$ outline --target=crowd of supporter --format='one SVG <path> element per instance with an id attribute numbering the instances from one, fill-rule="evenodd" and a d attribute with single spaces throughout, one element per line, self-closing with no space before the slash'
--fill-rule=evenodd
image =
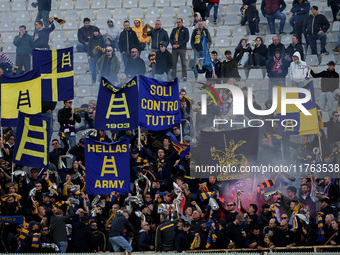
<path id="1" fill-rule="evenodd" d="M 0 168 L 1 216 L 24 216 L 23 224 L 0 223 L 0 252 L 64 252 L 173 251 L 182 252 L 186 250 L 250 248 L 255 249 L 282 247 L 292 249 L 296 246 L 329 245 L 340 245 L 338 213 L 339 185 L 337 175 L 328 173 L 321 177 L 304 174 L 300 179 L 286 174 L 219 182 L 213 174 L 205 179 L 191 177 L 190 170 L 196 162 L 191 161 L 191 152 L 180 158 L 167 132 L 183 144 L 192 146 L 194 142 L 189 129 L 198 134 L 202 129 L 213 132 L 217 130 L 206 124 L 209 117 L 202 116 L 197 106 L 182 88 L 180 94 L 182 123 L 168 130 L 156 132 L 142 130 L 139 144 L 137 130 L 116 131 L 95 130 L 88 133 L 90 139 L 107 142 L 129 139 L 130 145 L 130 171 L 131 190 L 129 194 L 91 195 L 86 194 L 86 164 L 84 138 L 76 140 L 76 133 L 93 126 L 97 102 L 91 100 L 84 111 L 72 107 L 73 100 L 66 100 L 57 115 L 60 126 L 59 139 L 51 140 L 50 164 L 47 170 L 14 165 L 12 172 L 13 154 L 16 135 L 14 129 L 4 126 L 0 143 Z M 277 85 L 286 86 L 285 76 L 291 78 L 293 84 L 301 88 L 309 77 L 321 78 L 320 109 L 331 118 L 324 122 L 320 118 L 320 132 L 316 135 L 301 136 L 301 143 L 292 142 L 289 136 L 280 137 L 276 126 L 266 126 L 260 129 L 258 164 L 285 162 L 297 164 L 317 164 L 326 165 L 327 169 L 339 169 L 340 153 L 340 130 L 339 113 L 336 109 L 334 96 L 339 86 L 339 75 L 335 70 L 335 62 L 329 61 L 327 70 L 316 74 L 305 64 L 305 48 L 300 42 L 305 35 L 313 54 L 317 54 L 316 39 L 321 41 L 321 54 L 327 54 L 325 34 L 329 28 L 329 23 L 324 15 L 318 13 L 318 6 L 313 6 L 309 15 L 309 2 L 301 0 L 293 3 L 291 23 L 296 34 L 292 35 L 292 43 L 286 48 L 275 35 L 272 44 L 266 46 L 259 35 L 253 45 L 249 45 L 246 39 L 242 39 L 233 54 L 229 49 L 225 51 L 226 60 L 219 61 L 217 52 L 211 52 L 216 61 L 214 72 L 203 69 L 199 60 L 204 56 L 200 34 L 204 33 L 210 44 L 209 23 L 205 19 L 214 6 L 214 23 L 217 23 L 218 0 L 209 0 L 207 7 L 205 1 L 193 0 L 195 19 L 191 36 L 180 17 L 170 35 L 161 26 L 161 21 L 157 20 L 154 28 L 138 19 L 134 20 L 132 29 L 129 21 L 125 21 L 123 29 L 117 27 L 113 18 L 109 20 L 102 36 L 99 28 L 91 25 L 88 17 L 83 20 L 84 26 L 78 30 L 77 52 L 87 52 L 91 68 L 93 84 L 97 81 L 97 73 L 113 82 L 123 85 L 136 75 L 147 74 L 144 61 L 138 54 L 151 44 L 149 75 L 165 82 L 177 77 L 177 60 L 181 58 L 183 82 L 187 80 L 186 67 L 186 46 L 190 39 L 195 59 L 193 69 L 197 78 L 200 73 L 205 73 L 206 78 L 238 86 L 239 76 L 238 68 L 265 66 L 270 80 L 270 86 Z M 30 56 L 32 49 L 48 49 L 48 35 L 56 27 L 43 10 L 39 9 L 34 36 L 28 34 L 24 25 L 19 27 L 19 35 L 15 37 L 14 43 L 17 47 L 16 72 L 30 71 Z M 282 11 L 286 8 L 285 0 L 271 1 L 262 0 L 261 11 L 267 19 L 271 32 L 275 33 L 275 19 L 281 19 L 279 34 L 283 34 L 285 15 Z M 233 99 L 229 90 L 221 90 L 222 107 L 217 107 L 209 101 L 208 108 L 211 117 L 239 120 L 232 113 Z M 258 14 L 255 1 L 243 2 L 241 26 L 249 22 L 251 34 L 258 34 Z M 43 102 L 43 113 L 51 117 L 56 105 L 48 102 Z M 10 68 L 0 69 L 11 74 L 14 64 L 2 53 L 1 62 L 10 63 Z M 245 102 L 245 119 L 256 117 L 250 112 Z M 125 66 L 125 75 L 118 77 L 121 64 Z M 253 108 L 261 109 L 253 94 Z M 117 50 L 122 54 L 122 63 L 116 57 Z M 268 100 L 264 106 L 271 109 L 272 101 Z M 241 89 L 247 99 L 247 86 Z M 332 5 L 333 13 L 337 13 L 339 8 Z M 171 54 L 167 49 L 170 43 L 172 49 Z M 334 20 L 340 15 L 334 14 Z"/>

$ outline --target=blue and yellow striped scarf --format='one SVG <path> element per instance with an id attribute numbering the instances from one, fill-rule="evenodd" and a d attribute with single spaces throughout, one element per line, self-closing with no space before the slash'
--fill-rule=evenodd
<path id="1" fill-rule="evenodd" d="M 190 247 L 190 251 L 191 250 L 198 248 L 200 245 L 201 239 L 199 234 L 196 234 L 194 239 Z"/>
<path id="2" fill-rule="evenodd" d="M 215 242 L 217 238 L 216 233 L 215 235 L 214 229 L 212 225 L 212 223 L 215 223 L 213 222 L 215 221 L 211 220 L 205 223 L 207 227 L 208 229 L 209 227 L 209 232 L 208 234 L 206 248 L 209 248 L 211 246 L 211 242 Z"/>
<path id="3" fill-rule="evenodd" d="M 325 234 L 323 224 L 323 220 L 322 216 L 325 214 L 322 212 L 318 212 L 317 218 L 318 228 L 318 233 L 317 231 L 318 237 L 316 241 L 321 242 L 325 241 Z"/>
<path id="4" fill-rule="evenodd" d="M 271 208 L 272 217 L 275 218 L 276 221 L 279 222 L 280 222 L 280 211 L 279 211 L 281 204 L 280 198 L 278 198 L 277 202 L 272 205 Z"/>
<path id="5" fill-rule="evenodd" d="M 40 237 L 40 233 L 34 233 L 32 238 L 32 242 L 31 247 L 34 248 L 39 248 L 39 246 L 41 243 Z"/>
<path id="6" fill-rule="evenodd" d="M 207 199 L 212 198 L 217 199 L 217 195 L 216 192 L 203 192 L 205 193 L 200 193 L 199 196 L 202 202 L 203 201 Z"/>

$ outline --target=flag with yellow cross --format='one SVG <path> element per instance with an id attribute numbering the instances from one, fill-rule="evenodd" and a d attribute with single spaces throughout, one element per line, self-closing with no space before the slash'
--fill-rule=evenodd
<path id="1" fill-rule="evenodd" d="M 59 101 L 70 100 L 74 98 L 74 82 L 73 49 L 71 46 L 70 48 L 47 50 L 33 50 L 33 69 L 40 69 L 41 74 L 42 96 L 42 101 L 46 101 L 55 102 Z"/>

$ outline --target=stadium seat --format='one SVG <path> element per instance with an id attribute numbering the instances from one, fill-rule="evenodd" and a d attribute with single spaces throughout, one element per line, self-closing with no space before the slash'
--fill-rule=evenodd
<path id="1" fill-rule="evenodd" d="M 161 21 L 163 27 L 168 27 L 173 28 L 174 26 L 174 22 L 173 17 L 163 17 L 162 16 Z M 171 33 L 171 29 L 169 32 Z"/>
<path id="2" fill-rule="evenodd" d="M 21 11 L 26 10 L 26 8 L 25 1 L 15 1 L 17 2 L 13 2 L 12 5 L 12 11 Z"/>
<path id="3" fill-rule="evenodd" d="M 261 69 L 250 69 L 248 77 L 250 79 L 263 79 L 263 74 Z"/>
<path id="4" fill-rule="evenodd" d="M 156 0 L 155 5 L 155 6 L 160 7 L 165 7 L 170 6 L 169 0 Z"/>
<path id="5" fill-rule="evenodd" d="M 77 21 L 72 19 L 67 19 L 65 24 L 63 24 L 63 30 L 77 30 L 78 28 Z M 81 23 L 82 25 L 81 26 L 84 24 L 82 23 Z"/>
<path id="6" fill-rule="evenodd" d="M 50 17 L 54 17 L 63 18 L 63 16 L 60 11 L 61 10 L 51 10 L 50 15 Z M 35 15 L 33 18 L 34 21 L 35 17 Z"/>
<path id="7" fill-rule="evenodd" d="M 117 26 L 122 27 L 123 27 L 124 21 L 127 19 L 125 18 L 115 18 L 116 24 Z"/>
<path id="8" fill-rule="evenodd" d="M 60 123 L 56 121 L 54 121 L 53 124 L 53 130 L 54 132 L 58 132 L 60 127 Z"/>
<path id="9" fill-rule="evenodd" d="M 305 61 L 307 65 L 312 66 L 318 66 L 319 64 L 319 60 L 317 56 L 318 55 L 307 55 Z"/>
<path id="10" fill-rule="evenodd" d="M 247 35 L 247 31 L 245 26 L 235 26 L 234 30 L 232 34 L 234 35 L 232 36 L 242 35 L 240 36 L 245 36 Z"/>
<path id="11" fill-rule="evenodd" d="M 150 51 L 142 51 L 142 54 L 141 52 L 140 56 L 144 61 L 149 59 L 148 58 L 148 57 L 150 53 Z"/>
<path id="12" fill-rule="evenodd" d="M 77 0 L 76 3 L 75 8 L 76 10 L 80 10 L 89 9 L 89 1 L 87 0 Z"/>
<path id="13" fill-rule="evenodd" d="M 263 24 L 268 24 L 267 18 L 263 16 L 262 12 L 260 11 L 259 10 L 259 14 L 260 22 L 258 23 Z"/>
<path id="14" fill-rule="evenodd" d="M 85 17 L 86 17 L 93 21 L 95 18 L 94 11 L 91 9 L 86 9 L 84 10 L 83 10 L 80 18 L 81 22 L 82 22 Z"/>
<path id="15" fill-rule="evenodd" d="M 87 97 L 92 95 L 91 88 L 90 86 L 82 86 L 77 88 L 76 97 Z"/>
<path id="16" fill-rule="evenodd" d="M 86 74 L 84 75 L 80 75 L 77 83 L 77 86 L 91 86 L 92 84 L 92 75 L 90 74 Z"/>
<path id="17" fill-rule="evenodd" d="M 107 27 L 107 20 L 105 19 L 97 19 L 95 24 L 98 28 L 102 30 L 103 29 L 106 27 Z"/>
<path id="18" fill-rule="evenodd" d="M 156 7 L 148 7 L 146 13 L 145 18 L 147 18 L 156 17 L 156 18 L 160 17 L 160 13 L 158 8 Z"/>
<path id="19" fill-rule="evenodd" d="M 239 18 L 237 14 L 228 14 L 227 16 L 226 14 L 225 25 L 236 25 L 240 24 Z"/>
<path id="20" fill-rule="evenodd" d="M 209 26 L 208 30 L 212 38 L 216 37 L 215 36 L 215 30 L 213 26 Z"/>
<path id="21" fill-rule="evenodd" d="M 1 20 L 9 22 L 13 22 L 14 21 L 14 17 L 12 12 L 8 11 L 10 12 L 1 12 L 0 14 L 1 14 L 0 16 Z"/>
<path id="22" fill-rule="evenodd" d="M 13 26 L 12 22 L 2 21 L 0 23 L 0 31 L 3 32 L 9 32 L 13 31 Z"/>
<path id="23" fill-rule="evenodd" d="M 331 38 L 329 42 L 331 42 L 336 43 L 338 40 L 338 36 L 339 32 L 332 32 L 332 34 Z"/>
<path id="24" fill-rule="evenodd" d="M 52 41 L 59 40 L 65 42 L 66 40 L 66 35 L 64 31 L 54 31 L 53 34 Z"/>
<path id="25" fill-rule="evenodd" d="M 240 73 L 241 80 L 246 80 L 247 79 L 246 74 L 244 69 L 238 69 L 239 75 Z"/>
<path id="26" fill-rule="evenodd" d="M 3 52 L 6 53 L 14 53 L 16 52 L 16 48 L 14 44 L 11 42 L 7 42 L 9 43 L 4 43 L 3 48 Z"/>
<path id="27" fill-rule="evenodd" d="M 224 35 L 226 36 L 217 36 L 215 42 L 214 47 L 227 47 L 231 44 L 229 44 L 229 40 L 228 36 Z"/>
<path id="28" fill-rule="evenodd" d="M 26 11 L 19 11 L 17 12 L 16 21 L 18 22 L 22 22 L 24 24 L 29 22 L 30 20 L 30 16 L 28 12 L 29 11 L 24 10 Z"/>
<path id="29" fill-rule="evenodd" d="M 54 40 L 52 43 L 52 49 L 60 49 L 65 48 L 65 42 L 61 40 Z"/>
<path id="30" fill-rule="evenodd" d="M 137 1 L 135 0 L 124 0 L 123 3 L 123 7 L 126 8 L 137 8 Z"/>
<path id="31" fill-rule="evenodd" d="M 108 0 L 107 9 L 108 9 L 112 10 L 110 9 L 121 8 L 122 6 L 121 1 L 119 0 Z"/>
<path id="32" fill-rule="evenodd" d="M 183 22 L 183 26 L 187 27 L 192 26 L 192 23 L 190 18 L 186 16 L 184 16 L 179 18 L 182 18 Z M 191 35 L 190 33 L 189 37 Z"/>
<path id="33" fill-rule="evenodd" d="M 191 17 L 192 15 L 193 9 L 188 6 L 181 6 L 178 11 L 177 17 L 179 18 L 183 18 L 181 17 L 186 16 Z"/>
<path id="34" fill-rule="evenodd" d="M 288 46 L 292 41 L 292 35 L 288 34 L 284 35 L 282 35 L 281 39 L 281 43 L 285 45 L 286 46 Z"/>
<path id="35" fill-rule="evenodd" d="M 170 7 L 168 6 L 166 7 L 164 7 L 162 13 L 162 17 L 176 17 L 176 13 L 174 7 L 170 6 Z"/>
<path id="36" fill-rule="evenodd" d="M 99 9 L 97 13 L 97 20 L 102 19 L 106 20 L 107 21 L 110 17 L 111 19 L 111 14 L 109 9 Z"/>
<path id="37" fill-rule="evenodd" d="M 195 79 L 194 72 L 192 71 L 187 71 L 187 80 L 190 81 L 195 81 Z"/>
<path id="38" fill-rule="evenodd" d="M 150 26 L 154 27 L 156 19 L 158 18 L 154 17 L 148 17 L 146 14 L 146 17 L 145 17 L 143 25 L 145 24 L 149 24 Z"/>
<path id="39" fill-rule="evenodd" d="M 2 40 L 5 43 L 13 43 L 13 41 L 16 35 L 18 35 L 18 33 L 16 32 L 6 32 L 1 34 Z"/>
<path id="40" fill-rule="evenodd" d="M 239 17 L 241 14 L 240 9 L 240 5 L 236 4 L 231 4 L 233 5 L 229 5 L 227 8 L 227 12 L 226 13 L 228 17 L 228 14 L 237 14 Z"/>
<path id="41" fill-rule="evenodd" d="M 116 8 L 114 11 L 113 16 L 115 19 L 118 18 L 125 18 L 126 20 L 127 16 L 127 13 L 125 8 Z"/>
<path id="42" fill-rule="evenodd" d="M 74 52 L 74 63 L 88 63 L 88 61 L 87 54 L 84 52 L 78 53 L 80 52 Z"/>
<path id="43" fill-rule="evenodd" d="M 180 7 L 185 6 L 185 1 L 183 0 L 172 0 L 171 2 L 171 6 L 176 7 Z"/>
<path id="44" fill-rule="evenodd" d="M 91 5 L 91 9 L 96 9 L 94 10 L 101 9 L 105 9 L 105 1 L 103 0 L 93 0 Z"/>
<path id="45" fill-rule="evenodd" d="M 77 74 L 85 74 L 86 72 L 85 64 L 83 63 L 74 63 L 74 73 Z"/>
<path id="46" fill-rule="evenodd" d="M 147 8 L 152 7 L 154 6 L 153 1 L 154 0 L 140 0 L 139 3 L 139 7 L 142 8 Z"/>
<path id="47" fill-rule="evenodd" d="M 340 26 L 340 22 L 333 22 L 332 28 L 331 31 L 334 32 L 339 32 Z"/>
<path id="48" fill-rule="evenodd" d="M 266 36 L 264 40 L 264 44 L 268 46 L 271 44 L 272 44 L 272 38 L 277 35 L 270 34 Z"/>
<path id="49" fill-rule="evenodd" d="M 10 10 L 9 2 L 0 2 L 0 8 L 1 12 L 7 11 L 11 11 Z"/>
<path id="50" fill-rule="evenodd" d="M 140 8 L 131 8 L 130 12 L 129 19 L 131 23 L 136 19 L 138 18 L 142 20 L 144 17 L 143 10 Z M 131 27 L 133 27 L 132 24 Z"/>
<path id="51" fill-rule="evenodd" d="M 224 6 L 233 4 L 233 0 L 220 0 L 220 5 Z"/>
<path id="52" fill-rule="evenodd" d="M 326 55 L 322 56 L 321 62 L 320 65 L 328 65 L 326 64 L 330 61 L 334 61 L 335 63 L 335 58 L 334 54 L 328 54 L 330 55 Z"/>
<path id="53" fill-rule="evenodd" d="M 74 9 L 73 6 L 73 1 L 71 0 L 61 0 L 59 9 L 62 10 L 70 10 Z"/>
<path id="54" fill-rule="evenodd" d="M 237 35 L 232 37 L 232 42 L 230 46 L 237 46 L 239 44 L 240 40 L 244 38 L 244 36 Z"/>
<path id="55" fill-rule="evenodd" d="M 76 20 L 78 19 L 78 15 L 76 10 L 66 10 L 65 12 L 65 16 L 64 16 L 66 21 L 68 21 L 68 19 Z M 83 22 L 81 19 L 81 23 Z"/>

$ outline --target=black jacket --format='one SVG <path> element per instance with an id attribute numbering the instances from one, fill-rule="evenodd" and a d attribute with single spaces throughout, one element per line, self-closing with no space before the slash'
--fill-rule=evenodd
<path id="1" fill-rule="evenodd" d="M 160 51 L 160 50 L 156 52 L 156 58 L 155 73 L 158 74 L 169 73 L 172 67 L 172 55 L 167 49 L 163 52 Z"/>
<path id="2" fill-rule="evenodd" d="M 109 237 L 120 236 L 124 235 L 123 234 L 123 230 L 126 229 L 129 231 L 133 232 L 135 235 L 137 234 L 134 228 L 133 227 L 125 217 L 123 214 L 118 214 L 117 216 L 112 219 L 110 232 Z"/>
<path id="3" fill-rule="evenodd" d="M 301 60 L 304 60 L 304 52 L 303 45 L 300 43 L 299 43 L 295 45 L 290 44 L 285 51 L 286 55 L 289 55 L 290 57 L 290 61 L 293 61 L 293 55 L 297 50 L 300 54 L 301 58 Z"/>
<path id="4" fill-rule="evenodd" d="M 154 49 L 159 49 L 159 43 L 161 42 L 168 46 L 169 42 L 169 37 L 167 31 L 162 28 L 158 29 L 154 29 L 153 31 L 149 31 L 147 32 L 147 36 L 150 36 L 152 40 L 151 43 L 151 48 Z"/>
<path id="5" fill-rule="evenodd" d="M 193 30 L 191 37 L 191 45 L 193 50 L 202 51 L 203 51 L 203 47 L 200 34 L 198 34 L 199 30 L 198 28 L 197 28 Z M 211 41 L 212 43 L 211 37 L 209 32 L 204 26 L 201 32 L 201 33 L 205 33 L 206 36 L 208 40 L 210 47 Z M 196 40 L 196 36 L 200 37 L 198 38 L 200 39 Z"/>
<path id="6" fill-rule="evenodd" d="M 245 12 L 245 15 L 243 19 L 242 20 L 241 25 L 245 25 L 246 22 L 250 23 L 254 21 L 253 20 L 254 18 L 259 19 L 259 13 L 257 9 L 251 4 L 250 5 L 249 3 L 248 8 Z"/>
<path id="7" fill-rule="evenodd" d="M 264 213 L 264 211 L 261 211 L 260 215 L 258 217 L 258 225 L 263 229 L 264 227 L 269 225 L 269 222 L 272 217 L 272 213 L 269 211 L 268 213 Z"/>
<path id="8" fill-rule="evenodd" d="M 176 233 L 175 242 L 175 248 L 177 252 L 181 253 L 183 251 L 188 250 L 190 249 L 191 239 L 193 239 L 189 237 L 189 233 L 184 232 L 183 230 Z"/>
<path id="9" fill-rule="evenodd" d="M 281 43 L 277 44 L 279 45 L 274 45 L 273 43 L 268 46 L 267 59 L 270 59 L 275 56 L 275 53 L 276 49 L 280 49 L 281 55 L 279 56 L 285 56 L 285 46 Z"/>
<path id="10" fill-rule="evenodd" d="M 60 148 L 60 147 L 56 150 L 54 149 L 49 153 L 50 161 L 53 164 L 58 168 L 59 157 L 66 154 L 69 148 L 68 142 L 64 139 L 60 139 L 63 144 L 64 144 L 64 148 Z"/>
<path id="11" fill-rule="evenodd" d="M 99 33 L 98 37 L 93 35 L 89 40 L 89 43 L 87 51 L 87 55 L 91 57 L 91 58 L 96 57 L 100 58 L 99 57 L 104 53 L 99 49 L 97 51 L 95 55 L 94 52 L 94 51 L 97 46 L 98 46 L 101 48 L 105 48 L 106 45 L 103 36 Z"/>
<path id="12" fill-rule="evenodd" d="M 186 45 L 189 40 L 189 31 L 186 27 L 182 26 L 180 29 L 180 31 L 178 37 L 178 44 L 181 46 L 177 48 L 176 49 L 186 49 Z M 175 36 L 178 28 L 176 26 L 172 31 L 170 37 L 170 41 L 171 45 L 172 45 L 176 44 L 175 41 Z M 172 48 L 174 49 L 176 48 Z"/>
<path id="13" fill-rule="evenodd" d="M 85 252 L 90 252 L 95 248 L 94 237 L 91 228 L 87 225 L 84 224 L 77 219 L 77 222 L 74 223 L 72 229 L 72 242 L 74 250 L 74 251 Z"/>
<path id="14" fill-rule="evenodd" d="M 238 72 L 238 63 L 242 57 L 245 51 L 243 48 L 240 53 L 237 57 L 232 59 L 232 60 L 227 62 L 225 59 L 222 64 L 222 78 L 236 78 L 234 79 L 240 78 L 240 76 Z"/>
<path id="15" fill-rule="evenodd" d="M 266 58 L 267 58 L 267 54 L 268 50 L 266 45 L 262 43 L 259 47 L 255 47 L 253 50 L 253 54 L 257 53 Z"/>
<path id="16" fill-rule="evenodd" d="M 321 91 L 324 92 L 334 92 L 339 86 L 339 74 L 334 70 L 335 71 L 326 70 L 319 73 L 314 73 L 314 71 L 312 69 L 310 73 L 311 74 L 313 78 L 322 78 L 321 81 Z"/>
<path id="17" fill-rule="evenodd" d="M 66 108 L 64 107 L 58 111 L 58 121 L 60 124 L 60 130 L 61 132 L 65 132 L 67 133 L 65 129 L 69 128 L 70 130 L 70 132 L 72 132 L 71 129 L 74 129 L 74 133 L 75 131 L 74 127 L 75 123 L 75 122 L 79 123 L 81 122 L 81 118 L 80 115 L 72 113 L 72 108 Z M 69 120 L 70 116 L 71 118 L 73 115 L 73 121 Z"/>
<path id="18" fill-rule="evenodd" d="M 76 145 L 72 147 L 69 151 L 69 153 L 76 156 L 76 161 L 81 161 L 85 166 L 85 149 L 82 147 Z"/>
<path id="19" fill-rule="evenodd" d="M 150 235 L 145 231 L 144 230 L 140 230 L 138 235 L 137 246 L 137 250 L 140 251 L 150 251 L 151 242 L 152 242 Z"/>
<path id="20" fill-rule="evenodd" d="M 309 15 L 303 24 L 303 30 L 306 35 L 318 34 L 319 31 L 322 31 L 326 33 L 330 26 L 330 24 L 325 16 L 321 14 L 319 14 L 315 16 Z"/>
<path id="21" fill-rule="evenodd" d="M 281 72 L 277 71 L 274 67 L 276 63 L 275 62 L 274 57 L 271 57 L 268 62 L 266 66 L 269 79 L 270 78 L 284 78 L 287 76 L 289 65 L 288 61 L 283 58 L 282 59 Z"/>
<path id="22" fill-rule="evenodd" d="M 89 28 L 84 27 L 84 26 L 79 29 L 78 30 L 78 41 L 83 44 L 86 42 L 90 41 L 89 40 L 93 35 L 94 29 L 97 27 L 95 26 L 90 25 Z"/>
<path id="23" fill-rule="evenodd" d="M 206 10 L 206 2 L 208 1 L 204 0 L 192 0 L 192 4 L 194 9 L 202 10 Z"/>
<path id="24" fill-rule="evenodd" d="M 165 221 L 160 224 L 157 228 L 156 233 L 156 242 L 155 240 L 156 248 L 155 246 L 156 251 L 160 251 L 162 245 L 169 246 L 174 246 L 175 242 L 175 235 L 176 235 L 175 231 L 178 221 L 179 220 L 174 220 L 176 221 Z"/>
<path id="25" fill-rule="evenodd" d="M 130 28 L 127 30 L 124 29 L 120 34 L 119 39 L 119 48 L 121 53 L 126 52 L 130 53 L 132 48 L 138 48 L 138 47 L 140 43 L 135 32 Z"/>
<path id="26" fill-rule="evenodd" d="M 125 74 L 128 78 L 128 80 L 133 78 L 134 76 L 139 75 L 144 75 L 146 71 L 145 64 L 144 60 L 139 57 L 134 58 L 130 57 L 127 62 L 127 64 L 125 70 Z"/>
<path id="27" fill-rule="evenodd" d="M 51 11 L 51 0 L 37 0 L 38 2 L 38 11 L 42 11 L 44 10 Z"/>
<path id="28" fill-rule="evenodd" d="M 250 233 L 247 234 L 246 243 L 246 248 L 250 248 L 249 245 L 255 242 L 258 244 L 254 247 L 252 248 L 257 248 L 259 246 L 266 247 L 266 245 L 264 241 L 264 237 L 265 237 L 264 233 L 260 232 L 259 236 L 255 236 L 254 234 L 250 232 Z"/>
<path id="29" fill-rule="evenodd" d="M 339 121 L 335 121 L 335 123 L 332 119 L 325 123 L 324 122 L 324 126 L 327 127 L 327 134 L 330 142 L 332 142 L 332 143 L 340 141 L 340 123 Z"/>

